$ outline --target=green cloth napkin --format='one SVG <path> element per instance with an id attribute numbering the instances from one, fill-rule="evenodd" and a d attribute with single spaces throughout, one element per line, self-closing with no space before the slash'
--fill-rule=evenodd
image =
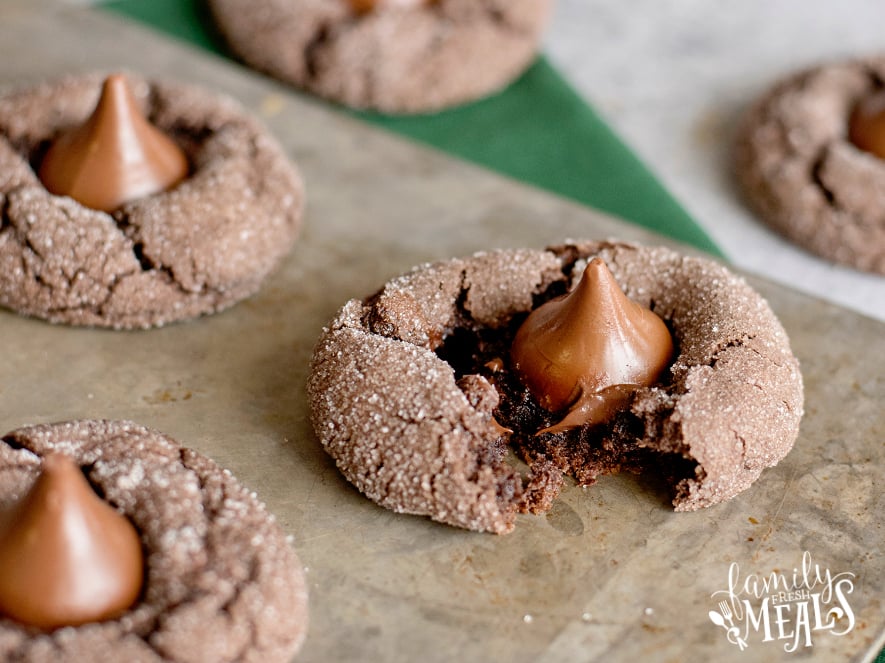
<path id="1" fill-rule="evenodd" d="M 406 117 L 354 112 L 356 116 L 380 127 L 430 145 L 467 160 L 646 227 L 721 257 L 724 256 L 712 241 L 587 104 L 577 95 L 542 55 L 522 77 L 502 93 L 478 102 L 432 115 Z M 215 30 L 203 0 L 114 0 L 103 4 L 107 9 L 142 22 L 207 50 L 226 55 L 225 46 Z"/>

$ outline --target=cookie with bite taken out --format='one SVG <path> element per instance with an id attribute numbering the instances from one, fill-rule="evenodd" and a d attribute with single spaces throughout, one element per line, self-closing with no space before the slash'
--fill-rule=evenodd
<path id="1" fill-rule="evenodd" d="M 318 437 L 345 477 L 369 498 L 387 508 L 470 529 L 500 533 L 512 530 L 517 513 L 549 510 L 566 474 L 587 486 L 603 474 L 625 470 L 663 478 L 671 487 L 673 505 L 679 512 L 709 507 L 736 496 L 788 453 L 796 438 L 803 409 L 802 377 L 783 328 L 764 299 L 742 279 L 712 260 L 682 255 L 670 249 L 615 242 L 584 241 L 537 249 L 495 251 L 424 265 L 394 279 L 367 299 L 348 301 L 318 339 L 308 386 L 313 425 Z M 522 475 L 507 460 L 508 447 L 529 464 L 530 474 Z"/>

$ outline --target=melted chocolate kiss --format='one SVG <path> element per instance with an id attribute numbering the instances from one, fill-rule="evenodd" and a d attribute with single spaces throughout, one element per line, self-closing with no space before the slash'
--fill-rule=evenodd
<path id="1" fill-rule="evenodd" d="M 873 154 L 881 159 L 885 159 L 885 89 L 861 100 L 855 107 L 852 113 L 849 124 L 849 135 L 851 142 L 861 149 Z"/>
<path id="2" fill-rule="evenodd" d="M 42 472 L 27 494 L 0 515 L 0 612 L 22 623 L 46 630 L 116 617 L 132 605 L 140 594 L 143 578 L 143 557 L 139 536 L 131 523 L 96 495 L 76 464 L 63 454 L 51 454 L 44 459 Z"/>
<path id="3" fill-rule="evenodd" d="M 511 360 L 515 371 L 541 406 L 552 412 L 567 411 L 562 420 L 539 433 L 555 433 L 586 424 L 603 424 L 624 407 L 631 393 L 638 387 L 654 385 L 669 365 L 674 349 L 670 333 L 663 321 L 651 311 L 628 299 L 601 258 L 594 258 L 588 265 L 580 281 L 572 291 L 543 305 L 531 313 L 518 330 L 511 349 Z"/>
<path id="4" fill-rule="evenodd" d="M 46 188 L 54 194 L 69 196 L 88 207 L 109 212 L 132 200 L 171 188 L 188 175 L 188 163 L 183 151 L 168 137 L 148 122 L 141 112 L 123 75 L 115 74 L 105 80 L 100 98 L 94 112 L 84 124 L 60 136 L 46 153 L 39 170 L 39 176 Z"/>

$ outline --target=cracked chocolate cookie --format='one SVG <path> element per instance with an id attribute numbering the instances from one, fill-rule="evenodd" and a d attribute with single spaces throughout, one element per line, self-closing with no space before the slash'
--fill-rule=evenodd
<path id="1" fill-rule="evenodd" d="M 585 486 L 603 474 L 625 470 L 664 477 L 671 484 L 676 511 L 696 510 L 730 499 L 753 484 L 764 468 L 776 464 L 793 447 L 803 409 L 802 377 L 784 330 L 766 302 L 740 278 L 710 260 L 684 256 L 666 248 L 650 248 L 615 242 L 579 242 L 538 250 L 503 250 L 426 265 L 393 280 L 368 299 L 348 301 L 322 334 L 315 349 L 308 389 L 313 425 L 322 444 L 347 479 L 372 500 L 394 511 L 425 515 L 440 522 L 476 530 L 504 533 L 512 530 L 517 512 L 548 510 L 566 473 Z M 627 297 L 661 317 L 673 338 L 672 362 L 655 384 L 629 390 L 615 415 L 598 423 L 547 432 L 563 414 L 544 410 L 519 378 L 510 358 L 513 340 L 530 311 L 569 291 L 594 258 L 602 259 Z M 531 472 L 523 477 L 508 460 L 510 449 L 529 464 Z"/>
<path id="2" fill-rule="evenodd" d="M 357 108 L 370 108 L 392 113 L 429 112 L 477 99 L 504 87 L 526 69 L 534 58 L 553 0 L 260 0 L 246 4 L 239 0 L 209 0 L 215 19 L 234 52 L 251 66 L 320 96 Z"/>
<path id="3" fill-rule="evenodd" d="M 885 153 L 876 154 L 864 134 L 878 132 L 881 145 L 885 145 L 885 106 L 879 103 L 878 127 L 869 128 L 857 124 L 864 121 L 865 107 L 882 95 L 885 82 L 885 57 L 824 65 L 801 72 L 777 84 L 747 114 L 737 140 L 735 154 L 736 176 L 748 201 L 763 220 L 790 240 L 827 260 L 878 274 L 885 274 Z"/>
<path id="4" fill-rule="evenodd" d="M 146 194 L 138 188 L 133 199 L 118 200 L 104 195 L 114 182 L 104 176 L 78 199 L 49 192 L 45 183 L 68 185 L 75 191 L 85 191 L 77 165 L 87 174 L 96 172 L 96 164 L 69 153 L 57 158 L 56 149 L 77 129 L 117 114 L 102 111 L 101 104 L 113 78 L 95 74 L 67 78 L 11 92 L 0 98 L 0 305 L 53 322 L 119 328 L 144 328 L 217 312 L 256 292 L 262 280 L 291 248 L 300 225 L 304 195 L 300 177 L 272 136 L 233 101 L 191 86 L 128 77 L 132 95 L 130 106 L 143 114 L 155 131 L 183 155 L 161 190 Z M 120 140 L 100 126 L 89 139 L 118 156 Z M 115 182 L 143 169 L 132 164 L 112 171 Z M 157 153 L 152 143 L 141 152 Z M 131 136 L 131 122 L 120 135 Z"/>
<path id="5" fill-rule="evenodd" d="M 127 610 L 111 618 L 50 630 L 29 626 L 0 614 L 0 656 L 5 660 L 36 662 L 89 661 L 289 661 L 301 645 L 307 630 L 307 593 L 302 567 L 282 531 L 262 504 L 229 473 L 204 456 L 184 448 L 162 434 L 126 421 L 76 421 L 18 429 L 4 436 L 0 445 L 0 506 L 5 512 L 24 495 L 39 505 L 42 501 L 34 496 L 36 482 L 50 482 L 41 489 L 67 496 L 77 493 L 64 487 L 64 473 L 57 468 L 60 454 L 74 460 L 97 495 L 121 513 L 133 524 L 143 548 L 144 578 L 139 597 Z M 29 522 L 52 523 L 52 514 L 41 519 L 32 515 Z M 69 519 L 67 529 L 83 527 L 78 518 Z M 51 495 L 46 507 L 53 510 Z"/>

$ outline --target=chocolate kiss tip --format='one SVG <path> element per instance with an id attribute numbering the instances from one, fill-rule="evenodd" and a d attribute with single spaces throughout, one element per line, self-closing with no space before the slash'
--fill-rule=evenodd
<path id="1" fill-rule="evenodd" d="M 87 207 L 109 212 L 132 200 L 166 190 L 183 180 L 188 175 L 188 162 L 182 150 L 167 136 L 148 122 L 142 113 L 123 74 L 115 73 L 105 79 L 99 100 L 93 113 L 83 124 L 60 136 L 46 153 L 39 170 L 39 176 L 45 187 L 54 194 L 70 196 Z"/>
<path id="2" fill-rule="evenodd" d="M 138 534 L 130 522 L 98 497 L 74 461 L 61 454 L 51 454 L 44 459 L 42 471 L 28 492 L 17 502 L 0 514 L 0 612 L 22 623 L 46 630 L 112 618 L 131 606 L 140 594 L 144 573 L 143 555 Z"/>
<path id="3" fill-rule="evenodd" d="M 857 147 L 876 156 L 881 159 L 885 159 L 885 89 L 880 91 L 861 100 L 854 108 L 849 121 L 849 138 Z"/>
<path id="4" fill-rule="evenodd" d="M 664 322 L 651 311 L 627 298 L 602 259 L 594 258 L 587 266 L 581 279 L 572 291 L 541 306 L 529 315 L 517 332 L 511 350 L 511 358 L 515 371 L 540 405 L 552 413 L 566 411 L 560 422 L 540 432 L 558 432 L 582 425 L 604 423 L 626 406 L 632 392 L 639 387 L 653 385 L 668 366 L 673 353 L 672 338 Z"/>

